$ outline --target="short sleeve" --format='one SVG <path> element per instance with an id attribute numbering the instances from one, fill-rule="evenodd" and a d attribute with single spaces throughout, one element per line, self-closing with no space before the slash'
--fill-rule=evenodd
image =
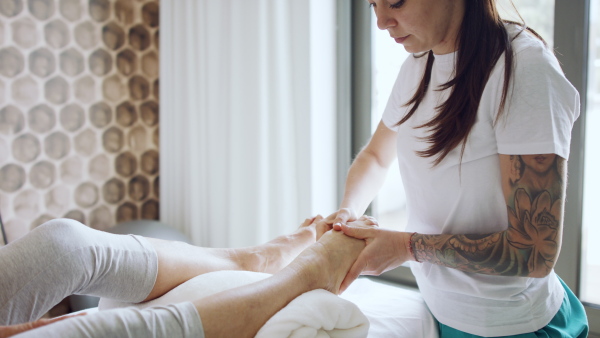
<path id="1" fill-rule="evenodd" d="M 403 64 L 396 80 L 390 95 L 382 117 L 383 123 L 390 129 L 396 132 L 399 130 L 398 122 L 404 117 L 407 112 L 406 104 L 415 91 L 422 76 L 422 73 L 419 77 L 419 71 L 422 71 L 421 59 L 427 59 L 425 58 L 417 58 L 409 55 Z"/>
<path id="2" fill-rule="evenodd" d="M 516 155 L 554 153 L 568 160 L 572 126 L 579 115 L 580 105 L 578 92 L 565 77 L 554 55 L 548 50 L 540 45 L 529 47 L 517 52 L 515 68 L 513 72 L 512 83 L 509 90 L 504 113 L 495 126 L 495 131 L 498 150 L 499 154 Z"/>

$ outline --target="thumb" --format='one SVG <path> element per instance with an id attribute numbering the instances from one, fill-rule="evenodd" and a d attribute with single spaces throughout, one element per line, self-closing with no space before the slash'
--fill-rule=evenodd
<path id="1" fill-rule="evenodd" d="M 349 216 L 347 213 L 338 213 L 338 214 L 334 220 L 333 223 L 334 226 L 339 226 L 347 223 Z"/>
<path id="2" fill-rule="evenodd" d="M 366 266 L 361 257 L 359 257 L 355 262 L 348 272 L 346 276 L 342 282 L 339 289 L 339 294 L 343 293 L 350 285 L 353 281 L 357 279 L 360 275 L 365 266 Z"/>
<path id="3" fill-rule="evenodd" d="M 359 239 L 366 239 L 370 237 L 370 233 L 372 229 L 353 226 L 351 226 L 344 224 L 339 227 L 342 232 L 347 236 Z"/>

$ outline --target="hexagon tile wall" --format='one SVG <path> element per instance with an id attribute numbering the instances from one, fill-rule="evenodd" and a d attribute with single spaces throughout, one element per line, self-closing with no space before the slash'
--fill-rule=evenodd
<path id="1" fill-rule="evenodd" d="M 158 46 L 159 40 L 157 0 L 0 0 L 0 211 L 10 240 L 16 239 L 47 220 L 58 217 L 73 218 L 100 230 L 120 222 L 133 219 L 158 219 L 158 117 Z"/>

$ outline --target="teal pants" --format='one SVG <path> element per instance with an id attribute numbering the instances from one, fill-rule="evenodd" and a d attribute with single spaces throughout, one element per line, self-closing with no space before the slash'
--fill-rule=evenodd
<path id="1" fill-rule="evenodd" d="M 506 337 L 521 338 L 586 338 L 588 335 L 589 327 L 586 314 L 583 306 L 579 300 L 562 280 L 559 278 L 565 290 L 565 297 L 561 306 L 558 312 L 548 325 L 534 332 L 508 336 Z M 469 338 L 482 337 L 463 332 L 452 328 L 438 322 L 440 334 L 440 338 Z"/>

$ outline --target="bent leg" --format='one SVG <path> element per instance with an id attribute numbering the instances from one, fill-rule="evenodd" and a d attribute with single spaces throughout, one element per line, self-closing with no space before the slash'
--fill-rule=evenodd
<path id="1" fill-rule="evenodd" d="M 143 300 L 153 288 L 157 272 L 157 256 L 151 245 L 143 238 L 134 236 L 109 234 L 89 228 L 76 221 L 67 219 L 58 219 L 47 222 L 33 230 L 24 237 L 2 248 L 0 254 L 0 325 L 10 325 L 36 320 L 64 298 L 74 293 L 94 295 L 138 302 Z"/>
<path id="2" fill-rule="evenodd" d="M 141 310 L 131 308 L 103 311 L 92 315 L 68 319 L 14 336 L 19 338 L 38 337 L 106 337 L 110 336 L 131 337 L 253 337 L 269 318 L 295 298 L 305 292 L 315 289 L 322 288 L 337 293 L 341 283 L 351 266 L 365 246 L 364 241 L 348 237 L 339 232 L 330 232 L 322 237 L 320 241 L 301 253 L 292 263 L 273 276 L 262 281 L 226 291 L 198 300 L 193 303 L 183 303 L 161 307 L 154 307 Z"/>
<path id="3" fill-rule="evenodd" d="M 164 294 L 180 284 L 199 275 L 209 272 L 227 270 L 239 270 L 272 273 L 276 273 L 291 262 L 295 257 L 307 247 L 315 242 L 316 238 L 315 224 L 323 219 L 320 215 L 314 218 L 305 220 L 293 234 L 278 237 L 264 244 L 251 247 L 232 249 L 197 247 L 186 243 L 147 238 L 157 252 L 158 258 L 158 273 L 155 285 L 145 301 L 151 300 Z"/>

